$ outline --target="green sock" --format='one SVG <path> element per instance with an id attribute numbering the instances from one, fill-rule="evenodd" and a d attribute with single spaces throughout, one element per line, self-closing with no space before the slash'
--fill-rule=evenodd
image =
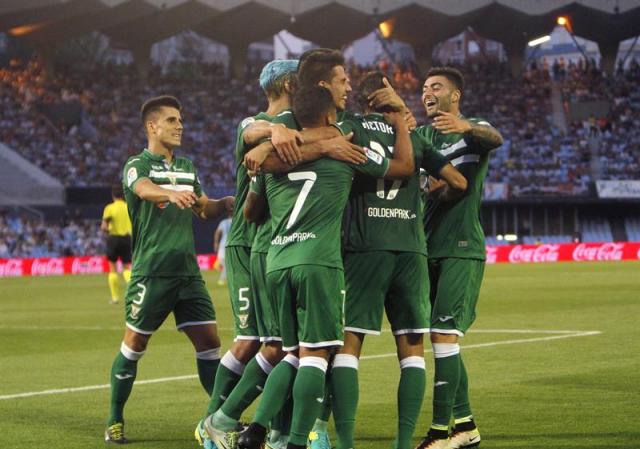
<path id="1" fill-rule="evenodd" d="M 212 349 L 196 353 L 196 359 L 199 378 L 201 384 L 210 397 L 212 393 L 217 369 L 220 363 L 219 352 L 220 348 L 214 348 Z"/>
<path id="2" fill-rule="evenodd" d="M 434 343 L 435 369 L 434 384 L 433 407 L 433 419 L 432 428 L 440 430 L 447 430 L 449 427 L 456 391 L 460 378 L 460 364 L 459 345 L 447 343 Z"/>
<path id="3" fill-rule="evenodd" d="M 457 390 L 456 391 L 455 399 L 453 409 L 453 415 L 455 419 L 467 418 L 473 415 L 470 407 L 467 372 L 461 354 L 460 356 L 460 378 Z"/>
<path id="4" fill-rule="evenodd" d="M 261 367 L 261 363 L 266 363 L 270 372 L 271 367 L 261 354 L 257 354 L 247 365 L 240 380 L 221 407 L 222 412 L 229 417 L 239 420 L 242 414 L 261 393 L 267 379 L 268 373 Z M 261 362 L 256 359 L 262 357 Z"/>
<path id="5" fill-rule="evenodd" d="M 355 356 L 346 354 L 338 354 L 335 358 L 331 372 L 331 385 L 332 407 L 337 437 L 336 446 L 337 449 L 350 449 L 354 447 L 354 434 L 355 420 L 359 397 L 358 366 L 358 360 Z"/>
<path id="6" fill-rule="evenodd" d="M 112 366 L 110 378 L 111 389 L 110 400 L 110 412 L 107 425 L 111 425 L 118 422 L 124 422 L 123 413 L 125 404 L 131 392 L 137 373 L 137 363 L 144 353 L 144 351 L 140 352 L 134 352 L 122 343 L 121 350 L 114 359 Z M 125 357 L 125 352 L 128 357 Z"/>
<path id="7" fill-rule="evenodd" d="M 305 357 L 300 360 L 301 364 L 293 386 L 293 391 L 294 405 L 289 444 L 306 446 L 309 434 L 317 417 L 319 416 L 325 393 L 325 371 L 319 367 L 322 366 L 326 370 L 326 361 L 319 357 Z M 311 363 L 306 366 L 305 363 Z"/>
<path id="8" fill-rule="evenodd" d="M 271 420 L 281 409 L 290 396 L 292 387 L 297 373 L 298 358 L 288 354 L 283 360 L 276 365 L 268 377 L 264 387 L 263 395 L 254 417 L 253 422 L 257 423 L 266 428 L 269 424 Z"/>
<path id="9" fill-rule="evenodd" d="M 281 424 L 280 426 L 281 440 L 286 440 L 287 442 L 290 434 L 292 417 L 293 409 L 293 398 L 291 394 L 278 413 L 280 416 Z"/>
<path id="10" fill-rule="evenodd" d="M 397 393 L 398 421 L 398 426 L 396 439 L 394 448 L 399 449 L 409 449 L 413 447 L 411 443 L 412 437 L 415 430 L 416 422 L 420 413 L 426 386 L 425 366 L 424 357 L 413 356 L 404 358 L 400 361 L 401 371 L 401 375 Z"/>
<path id="11" fill-rule="evenodd" d="M 228 351 L 222 359 L 216 373 L 214 385 L 206 415 L 212 415 L 218 410 L 240 379 L 244 365 L 240 362 Z"/>

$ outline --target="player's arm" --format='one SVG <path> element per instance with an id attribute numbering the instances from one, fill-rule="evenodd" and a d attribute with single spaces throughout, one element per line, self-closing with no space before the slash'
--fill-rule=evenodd
<path id="1" fill-rule="evenodd" d="M 202 219 L 212 219 L 222 215 L 231 213 L 233 210 L 235 202 L 235 197 L 231 196 L 226 196 L 220 199 L 209 199 L 206 194 L 202 193 L 193 206 L 193 212 Z"/>
<path id="2" fill-rule="evenodd" d="M 109 206 L 105 207 L 105 208 L 101 222 L 100 228 L 102 232 L 107 233 L 108 233 L 108 228 L 110 220 L 111 222 L 111 217 L 109 213 Z"/>
<path id="3" fill-rule="evenodd" d="M 257 223 L 262 224 L 267 217 L 267 211 L 268 207 L 266 197 L 266 192 L 265 179 L 263 175 L 257 175 L 259 176 L 252 177 L 249 189 L 243 208 L 243 217 L 250 223 Z"/>
<path id="4" fill-rule="evenodd" d="M 358 164 L 366 162 L 366 157 L 362 148 L 349 142 L 353 134 L 345 136 L 340 135 L 327 139 L 313 141 L 302 145 L 301 159 L 298 163 L 292 164 L 280 158 L 276 152 L 272 142 L 264 142 L 249 152 L 245 157 L 244 164 L 252 172 L 286 172 L 291 170 L 300 164 L 316 160 L 325 157 L 349 163 Z"/>
<path id="5" fill-rule="evenodd" d="M 469 140 L 477 144 L 486 150 L 493 150 L 503 144 L 503 138 L 499 131 L 494 128 L 487 122 L 476 122 L 464 119 L 447 112 L 440 112 L 434 119 L 433 124 L 433 128 L 444 134 L 451 134 L 455 133 L 465 135 L 465 140 Z"/>
<path id="6" fill-rule="evenodd" d="M 164 203 L 169 202 L 174 204 L 181 209 L 189 208 L 194 205 L 197 199 L 194 193 L 189 191 L 176 191 L 168 190 L 158 186 L 148 178 L 144 177 L 145 178 L 139 178 L 132 187 L 133 192 L 140 198 L 143 200 L 155 203 Z"/>
<path id="7" fill-rule="evenodd" d="M 394 126 L 396 133 L 394 151 L 394 158 L 389 160 L 389 165 L 384 178 L 406 178 L 412 176 L 415 171 L 415 163 L 413 149 L 408 127 L 404 118 L 404 113 L 400 112 L 385 113 L 385 118 L 387 122 Z"/>

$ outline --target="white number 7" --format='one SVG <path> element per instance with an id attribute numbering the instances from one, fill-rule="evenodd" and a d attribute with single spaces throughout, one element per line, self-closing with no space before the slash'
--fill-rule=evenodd
<path id="1" fill-rule="evenodd" d="M 307 171 L 303 172 L 288 173 L 288 179 L 291 181 L 305 181 L 295 203 L 294 207 L 286 226 L 286 229 L 291 228 L 296 221 L 310 191 L 317 179 L 316 173 L 311 171 Z"/>

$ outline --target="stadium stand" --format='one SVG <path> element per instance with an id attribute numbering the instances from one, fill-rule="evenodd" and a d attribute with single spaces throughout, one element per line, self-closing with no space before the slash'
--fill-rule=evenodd
<path id="1" fill-rule="evenodd" d="M 610 223 L 605 218 L 594 218 L 590 219 L 586 219 L 582 221 L 581 226 L 582 241 L 587 242 L 608 242 L 613 240 Z"/>
<path id="2" fill-rule="evenodd" d="M 627 217 L 624 222 L 625 228 L 627 235 L 629 241 L 640 241 L 640 217 L 637 216 L 633 217 Z"/>

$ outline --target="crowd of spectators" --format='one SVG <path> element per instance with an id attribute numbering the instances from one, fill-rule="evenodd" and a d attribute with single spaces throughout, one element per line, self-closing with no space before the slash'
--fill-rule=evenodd
<path id="1" fill-rule="evenodd" d="M 99 221 L 93 220 L 70 219 L 69 218 L 57 221 L 47 221 L 18 214 L 9 214 L 4 210 L 0 214 L 0 258 L 23 257 L 45 257 L 102 254 L 105 250 L 105 240 L 100 231 Z"/>
<path id="2" fill-rule="evenodd" d="M 148 78 L 144 80 L 133 66 L 101 66 L 88 71 L 46 71 L 35 60 L 23 65 L 0 70 L 0 141 L 15 149 L 68 186 L 109 185 L 116 181 L 126 158 L 144 148 L 145 140 L 138 115 L 139 106 L 146 98 L 163 93 L 175 94 L 183 102 L 185 127 L 183 142 L 184 152 L 196 160 L 203 186 L 211 194 L 233 190 L 235 165 L 233 154 L 237 124 L 245 117 L 264 109 L 265 101 L 255 79 L 238 81 L 228 77 L 223 67 L 217 65 L 177 66 L 167 73 L 152 69 Z M 468 116 L 482 117 L 498 128 L 505 138 L 505 144 L 491 159 L 488 182 L 508 184 L 511 196 L 551 194 L 583 195 L 588 193 L 592 177 L 590 139 L 596 133 L 601 140 L 599 155 L 604 176 L 610 179 L 637 177 L 639 145 L 640 70 L 636 64 L 608 79 L 592 64 L 554 64 L 552 69 L 534 67 L 514 78 L 506 64 L 476 64 L 462 67 L 467 82 L 461 110 Z M 553 81 L 559 83 L 566 103 L 610 99 L 611 108 L 608 118 L 571 124 L 565 133 L 552 120 L 551 91 Z M 420 122 L 425 119 L 420 95 L 422 81 L 415 67 L 384 63 L 374 67 L 348 66 L 354 85 L 367 70 L 378 69 L 388 74 Z"/>

